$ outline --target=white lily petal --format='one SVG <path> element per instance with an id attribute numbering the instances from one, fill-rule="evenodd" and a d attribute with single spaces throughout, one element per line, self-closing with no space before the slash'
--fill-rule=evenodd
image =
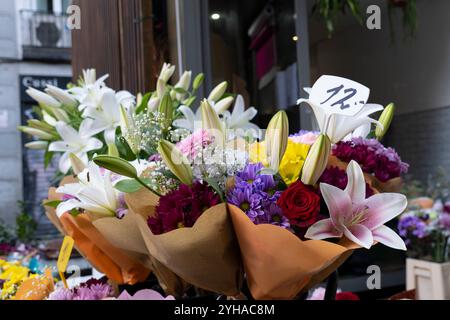
<path id="1" fill-rule="evenodd" d="M 363 172 L 360 166 L 353 160 L 351 160 L 347 167 L 346 173 L 347 171 L 348 182 L 344 192 L 348 193 L 353 203 L 359 203 L 365 200 L 366 194 L 366 184 Z"/>
<path id="2" fill-rule="evenodd" d="M 87 142 L 84 148 L 84 151 L 87 152 L 100 149 L 101 147 L 102 149 L 103 144 L 99 139 L 95 138 L 90 138 Z"/>
<path id="3" fill-rule="evenodd" d="M 78 200 L 74 199 L 69 199 L 69 200 L 61 202 L 57 207 L 56 209 L 56 213 L 58 217 L 60 217 L 65 213 L 71 211 L 71 210 L 76 208 L 80 208 L 81 203 Z"/>
<path id="4" fill-rule="evenodd" d="M 370 248 L 373 244 L 373 239 L 372 232 L 365 226 L 361 224 L 356 224 L 352 226 L 344 229 L 344 234 L 348 239 L 361 246 L 367 249 L 371 249 Z"/>
<path id="5" fill-rule="evenodd" d="M 64 174 L 66 174 L 69 170 L 71 167 L 71 165 L 69 157 L 69 153 L 67 152 L 63 154 L 62 155 L 59 160 L 59 170 Z"/>
<path id="6" fill-rule="evenodd" d="M 104 176 L 104 188 L 105 192 L 110 208 L 114 209 L 114 212 L 116 208 L 117 210 L 117 195 L 111 181 L 111 172 L 107 171 Z"/>
<path id="7" fill-rule="evenodd" d="M 58 133 L 65 142 L 72 143 L 80 143 L 81 140 L 78 133 L 74 128 L 67 124 L 61 121 L 59 121 L 55 126 Z"/>
<path id="8" fill-rule="evenodd" d="M 350 196 L 343 190 L 331 185 L 323 183 L 320 183 L 320 190 L 329 210 L 330 216 L 334 224 L 338 230 L 342 231 L 342 227 L 347 219 L 348 221 L 352 214 L 352 202 Z"/>
<path id="9" fill-rule="evenodd" d="M 372 232 L 374 241 L 376 241 L 394 249 L 403 250 L 407 250 L 406 246 L 402 238 L 394 231 L 388 227 L 383 225 L 371 231 Z"/>
<path id="10" fill-rule="evenodd" d="M 73 147 L 71 146 L 67 143 L 63 141 L 56 141 L 49 144 L 49 151 L 54 152 L 64 152 L 73 150 Z"/>

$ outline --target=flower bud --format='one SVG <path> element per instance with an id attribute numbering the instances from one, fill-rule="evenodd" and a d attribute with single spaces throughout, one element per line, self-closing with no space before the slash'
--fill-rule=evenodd
<path id="1" fill-rule="evenodd" d="M 169 128 L 172 123 L 174 110 L 173 109 L 173 103 L 169 93 L 166 93 L 163 97 L 159 105 L 158 110 L 161 115 L 163 115 L 163 127 L 167 129 L 168 128 Z"/>
<path id="2" fill-rule="evenodd" d="M 164 83 L 167 83 L 172 76 L 175 70 L 175 66 L 170 65 L 172 64 L 164 63 L 159 77 Z"/>
<path id="3" fill-rule="evenodd" d="M 156 111 L 158 107 L 160 104 L 160 98 L 156 97 L 152 97 L 154 98 L 150 98 L 147 104 L 147 110 L 150 112 Z"/>
<path id="4" fill-rule="evenodd" d="M 387 106 L 386 106 L 381 115 L 379 119 L 379 123 L 383 126 L 377 125 L 375 132 L 376 138 L 379 140 L 381 140 L 387 132 L 392 122 L 395 110 L 395 106 L 394 103 L 391 103 Z"/>
<path id="5" fill-rule="evenodd" d="M 53 132 L 54 128 L 54 127 L 50 125 L 45 122 L 35 119 L 30 119 L 26 121 L 28 125 L 29 126 L 33 128 L 39 129 L 46 132 L 50 133 Z"/>
<path id="6" fill-rule="evenodd" d="M 27 94 L 35 100 L 41 105 L 48 106 L 48 107 L 57 108 L 61 107 L 61 103 L 51 96 L 45 93 L 30 87 L 26 90 Z"/>
<path id="7" fill-rule="evenodd" d="M 198 90 L 201 85 L 203 82 L 205 77 L 203 73 L 199 73 L 201 74 L 198 74 L 195 78 L 193 82 L 193 89 L 194 91 Z"/>
<path id="8" fill-rule="evenodd" d="M 208 101 L 208 100 L 204 99 L 201 103 L 200 107 L 201 109 L 202 125 L 202 129 L 207 131 L 210 135 L 215 137 L 215 141 L 219 146 L 223 146 L 225 143 L 225 130 L 223 124 L 219 118 L 217 114 Z"/>
<path id="9" fill-rule="evenodd" d="M 164 162 L 170 170 L 183 184 L 190 185 L 192 184 L 193 176 L 192 169 L 186 157 L 177 149 L 175 145 L 165 140 L 161 140 L 158 145 L 157 151 L 161 156 Z"/>
<path id="10" fill-rule="evenodd" d="M 78 104 L 77 100 L 70 94 L 66 91 L 59 88 L 51 85 L 47 85 L 47 87 L 45 90 L 46 92 L 59 101 L 64 105 L 71 108 L 75 108 Z"/>
<path id="11" fill-rule="evenodd" d="M 23 132 L 30 135 L 34 136 L 40 139 L 47 140 L 52 140 L 54 136 L 42 130 L 34 128 L 23 126 L 19 126 L 18 129 Z"/>
<path id="12" fill-rule="evenodd" d="M 82 160 L 73 153 L 69 153 L 69 158 L 73 172 L 76 175 L 80 174 L 86 167 Z"/>
<path id="13" fill-rule="evenodd" d="M 315 185 L 326 168 L 331 149 L 331 142 L 327 135 L 321 134 L 320 135 L 312 146 L 308 154 L 303 167 L 301 179 L 302 182 L 307 185 Z"/>
<path id="14" fill-rule="evenodd" d="M 188 91 L 191 82 L 191 78 L 192 72 L 190 71 L 185 71 L 182 75 L 177 83 L 174 87 L 176 88 L 180 88 L 186 91 L 187 89 Z M 181 100 L 184 95 L 181 95 L 181 99 L 179 96 L 177 100 Z"/>
<path id="15" fill-rule="evenodd" d="M 31 141 L 33 142 L 26 143 L 25 146 L 26 148 L 34 150 L 43 150 L 47 149 L 48 145 L 48 142 L 44 141 Z"/>
<path id="16" fill-rule="evenodd" d="M 278 169 L 287 147 L 289 131 L 289 123 L 287 115 L 285 111 L 278 111 L 272 118 L 269 123 L 266 132 L 265 138 L 266 152 L 269 164 L 269 168 L 274 172 L 278 172 Z"/>
<path id="17" fill-rule="evenodd" d="M 113 172 L 120 175 L 134 179 L 138 178 L 137 172 L 134 166 L 127 161 L 118 157 L 112 156 L 102 155 L 98 155 L 93 160 L 97 165 Z"/>
<path id="18" fill-rule="evenodd" d="M 214 110 L 217 112 L 215 113 L 221 114 L 230 108 L 234 100 L 234 98 L 230 96 L 220 100 L 214 105 Z"/>
<path id="19" fill-rule="evenodd" d="M 57 120 L 60 121 L 67 123 L 71 122 L 70 121 L 70 119 L 66 111 L 60 108 L 52 108 L 51 111 Z"/>
<path id="20" fill-rule="evenodd" d="M 54 117 L 50 116 L 48 112 L 44 110 L 42 111 L 43 115 L 43 120 L 48 124 L 54 127 L 56 125 L 57 121 Z"/>
<path id="21" fill-rule="evenodd" d="M 226 81 L 224 81 L 218 85 L 213 89 L 208 97 L 208 101 L 216 102 L 217 101 L 223 96 L 226 90 L 228 85 Z"/>

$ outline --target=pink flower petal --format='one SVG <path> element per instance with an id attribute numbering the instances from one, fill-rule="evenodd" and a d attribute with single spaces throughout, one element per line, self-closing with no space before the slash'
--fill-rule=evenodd
<path id="1" fill-rule="evenodd" d="M 364 224 L 367 227 L 371 230 L 373 230 L 384 224 L 402 213 L 406 209 L 407 205 L 407 199 L 405 195 L 394 193 L 380 193 L 372 196 L 366 200 L 366 204 L 369 209 Z"/>
<path id="2" fill-rule="evenodd" d="M 387 246 L 395 249 L 404 250 L 406 251 L 406 246 L 404 242 L 400 236 L 394 231 L 388 227 L 383 225 L 372 231 L 373 235 L 374 241 L 377 241 Z"/>
<path id="3" fill-rule="evenodd" d="M 353 203 L 359 203 L 365 200 L 366 194 L 366 183 L 364 177 L 363 172 L 360 166 L 353 159 L 347 167 L 348 182 L 345 190 L 349 195 Z"/>
<path id="4" fill-rule="evenodd" d="M 368 249 L 372 246 L 373 242 L 373 238 L 372 233 L 366 226 L 359 224 L 355 224 L 349 228 L 344 230 L 344 234 L 348 239 L 365 248 Z"/>
<path id="5" fill-rule="evenodd" d="M 352 202 L 349 196 L 345 191 L 338 188 L 329 184 L 321 183 L 320 186 L 321 192 L 329 210 L 330 216 L 334 224 L 337 229 L 342 231 L 341 226 L 343 226 L 346 220 L 351 218 L 352 212 Z"/>
<path id="6" fill-rule="evenodd" d="M 324 239 L 328 238 L 341 237 L 343 233 L 337 230 L 333 223 L 331 219 L 325 219 L 323 220 L 317 221 L 316 223 L 311 226 L 310 226 L 305 235 L 306 238 L 318 240 Z"/>

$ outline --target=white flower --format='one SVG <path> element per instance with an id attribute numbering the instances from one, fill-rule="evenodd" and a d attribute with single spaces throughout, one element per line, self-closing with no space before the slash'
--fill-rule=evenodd
<path id="1" fill-rule="evenodd" d="M 82 120 L 79 131 L 78 133 L 74 128 L 63 122 L 57 122 L 55 127 L 58 133 L 61 137 L 63 141 L 52 142 L 49 146 L 49 151 L 56 152 L 64 152 L 59 161 L 59 170 L 64 174 L 68 172 L 71 166 L 69 156 L 70 152 L 74 154 L 86 164 L 88 163 L 88 159 L 87 152 L 99 149 L 103 146 L 102 142 L 96 138 L 91 137 L 97 133 L 92 128 L 93 120 L 89 119 Z"/>
<path id="2" fill-rule="evenodd" d="M 119 192 L 114 189 L 110 171 L 104 170 L 104 173 L 94 162 L 90 162 L 87 168 L 78 175 L 79 183 L 67 184 L 58 188 L 56 192 L 71 196 L 73 198 L 60 203 L 57 208 L 57 215 L 60 216 L 64 213 L 76 208 L 85 209 L 93 218 L 110 217 L 115 217 L 120 205 L 119 200 Z"/>
<path id="3" fill-rule="evenodd" d="M 68 90 L 80 103 L 79 107 L 80 111 L 89 106 L 95 106 L 98 101 L 102 91 L 106 86 L 104 82 L 110 75 L 107 74 L 96 80 L 96 73 L 95 69 L 89 69 L 87 70 L 83 70 L 83 77 L 80 82 L 81 86 L 74 87 Z"/>
<path id="4" fill-rule="evenodd" d="M 245 110 L 244 101 L 243 97 L 238 94 L 232 113 L 226 110 L 223 114 L 224 119 L 226 124 L 226 128 L 230 130 L 237 130 L 241 129 L 246 130 L 252 129 L 258 131 L 261 129 L 258 126 L 250 122 L 257 114 L 257 110 L 253 107 L 251 107 Z"/>
<path id="5" fill-rule="evenodd" d="M 305 102 L 312 108 L 321 132 L 329 137 L 332 143 L 337 143 L 360 126 L 375 123 L 381 125 L 378 121 L 369 117 L 369 115 L 378 111 L 383 110 L 383 106 L 376 104 L 366 104 L 359 112 L 352 116 L 350 116 L 339 114 L 329 114 L 321 107 L 310 100 L 306 99 L 299 99 L 298 104 Z"/>
<path id="6" fill-rule="evenodd" d="M 53 97 L 55 98 L 63 104 L 69 107 L 76 107 L 78 104 L 77 100 L 67 91 L 51 85 L 47 85 L 47 88 L 44 90 Z"/>
<path id="7" fill-rule="evenodd" d="M 53 108 L 57 108 L 61 107 L 61 103 L 51 96 L 45 93 L 30 87 L 26 90 L 26 93 L 40 104 Z"/>
<path id="8" fill-rule="evenodd" d="M 346 141 L 350 140 L 353 138 L 360 137 L 365 138 L 369 135 L 371 128 L 371 123 L 369 122 L 366 123 L 356 128 L 354 131 L 349 134 L 345 136 L 343 140 Z"/>

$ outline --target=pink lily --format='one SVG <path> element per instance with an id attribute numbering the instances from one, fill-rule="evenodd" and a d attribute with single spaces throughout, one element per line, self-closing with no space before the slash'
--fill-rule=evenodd
<path id="1" fill-rule="evenodd" d="M 323 239 L 344 236 L 355 243 L 365 248 L 369 249 L 375 242 L 379 242 L 395 249 L 406 250 L 405 242 L 391 229 L 384 224 L 397 216 L 403 212 L 407 205 L 407 200 L 404 195 L 396 193 L 382 193 L 376 194 L 366 199 L 366 185 L 363 173 L 360 167 L 355 161 L 351 161 L 347 168 L 348 183 L 344 191 L 330 184 L 320 183 L 321 192 L 330 212 L 330 218 L 318 221 L 308 229 L 305 237 L 312 239 Z"/>

